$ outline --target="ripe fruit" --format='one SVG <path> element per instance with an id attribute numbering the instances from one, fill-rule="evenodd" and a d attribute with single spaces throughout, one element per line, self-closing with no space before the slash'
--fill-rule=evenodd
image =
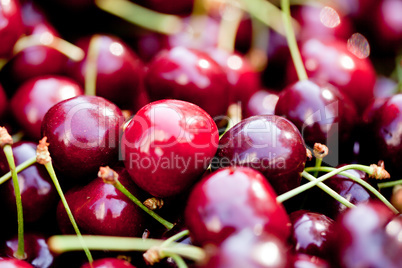
<path id="1" fill-rule="evenodd" d="M 126 167 L 135 183 L 150 194 L 159 197 L 166 197 L 175 195 L 180 193 L 193 184 L 203 174 L 216 151 L 219 137 L 217 127 L 212 118 L 201 108 L 188 102 L 177 100 L 162 100 L 153 102 L 141 108 L 127 126 L 123 134 L 121 145 L 122 154 L 124 158 Z"/>
<path id="2" fill-rule="evenodd" d="M 13 47 L 18 38 L 22 35 L 24 31 L 24 27 L 22 23 L 21 12 L 19 2 L 15 0 L 10 0 L 6 1 L 0 1 L 0 26 L 1 24 L 0 33 L 0 40 L 2 40 L 0 46 L 0 58 L 6 57 L 4 58 L 11 56 Z"/>
<path id="3" fill-rule="evenodd" d="M 128 262 L 124 260 L 112 258 L 103 258 L 105 259 L 100 259 L 96 260 L 91 264 L 93 265 L 85 264 L 80 268 L 136 268 Z"/>

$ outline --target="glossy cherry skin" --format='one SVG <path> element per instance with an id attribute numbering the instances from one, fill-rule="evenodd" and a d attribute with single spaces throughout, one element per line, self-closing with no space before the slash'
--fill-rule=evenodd
<path id="1" fill-rule="evenodd" d="M 337 219 L 334 230 L 334 236 L 332 242 L 334 246 L 333 262 L 339 267 L 401 267 L 402 259 L 400 256 L 400 252 L 386 249 L 385 228 L 386 224 L 392 219 L 393 213 L 381 203 L 372 202 L 374 203 L 360 204 L 354 208 L 349 210 Z"/>
<path id="2" fill-rule="evenodd" d="M 133 2 L 137 3 L 155 11 L 163 13 L 182 15 L 188 15 L 192 10 L 194 0 L 181 0 L 175 1 L 174 5 L 171 3 L 166 2 L 162 0 L 134 0 Z"/>
<path id="3" fill-rule="evenodd" d="M 54 105 L 63 100 L 71 98 L 83 94 L 83 90 L 78 83 L 68 78 L 60 76 L 52 76 L 48 75 L 35 78 L 26 82 L 19 87 L 11 100 L 11 110 L 15 119 L 16 119 L 26 135 L 35 140 L 39 140 L 41 137 L 41 126 L 43 118 L 48 110 Z"/>
<path id="4" fill-rule="evenodd" d="M 56 30 L 50 23 L 47 18 L 47 16 L 41 8 L 35 3 L 31 0 L 26 1 L 21 1 L 21 11 L 22 21 L 25 28 L 25 34 L 29 35 L 47 31 L 51 33 L 56 36 L 60 36 Z"/>
<path id="5" fill-rule="evenodd" d="M 65 196 L 81 232 L 88 234 L 100 235 L 123 236 L 141 236 L 145 229 L 146 217 L 146 213 L 112 185 L 106 183 L 100 178 L 96 178 L 86 185 L 82 186 L 78 186 L 67 191 Z M 129 175 L 125 169 L 120 169 L 115 171 L 119 173 L 119 181 L 133 194 L 141 200 L 144 195 L 132 181 Z M 60 200 L 57 209 L 57 219 L 60 230 L 64 233 L 74 233 L 69 219 L 63 205 Z"/>
<path id="6" fill-rule="evenodd" d="M 311 256 L 304 254 L 296 254 L 296 256 L 294 258 L 294 264 L 293 262 L 294 268 L 330 268 L 330 267 L 329 263 L 324 260 L 319 258 L 315 256 Z"/>
<path id="7" fill-rule="evenodd" d="M 203 52 L 183 47 L 174 47 L 173 49 L 161 51 L 148 66 L 148 70 L 145 76 L 145 87 L 150 95 L 151 100 L 156 100 L 170 98 L 188 101 L 197 104 L 213 117 L 218 116 L 225 115 L 228 107 L 229 93 L 229 87 L 226 75 L 222 69 L 210 56 Z"/>
<path id="8" fill-rule="evenodd" d="M 368 58 L 359 58 L 348 50 L 346 41 L 336 40 L 321 40 L 316 38 L 312 38 L 305 41 L 300 44 L 300 50 L 307 73 L 308 77 L 327 82 L 337 87 L 341 92 L 347 96 L 356 104 L 358 111 L 363 111 L 374 97 L 373 89 L 376 80 L 375 71 L 372 64 Z M 298 80 L 294 70 L 293 63 L 289 61 L 288 83 Z"/>
<path id="9" fill-rule="evenodd" d="M 274 115 L 277 102 L 279 98 L 278 94 L 272 91 L 266 90 L 259 90 L 252 95 L 249 100 L 248 100 L 246 109 L 244 112 L 244 116 L 245 118 L 258 115 Z"/>
<path id="10" fill-rule="evenodd" d="M 0 83 L 0 118 L 3 118 L 6 113 L 8 106 L 8 99 L 5 91 L 2 85 Z"/>
<path id="11" fill-rule="evenodd" d="M 282 239 L 287 239 L 290 233 L 290 220 L 283 206 L 276 202 L 276 194 L 271 186 L 260 172 L 247 167 L 230 167 L 218 170 L 202 179 L 192 190 L 185 211 L 185 223 L 195 244 L 200 245 L 213 244 L 218 245 L 227 238 L 235 233 L 246 229 L 250 229 L 258 233 L 270 233 Z"/>
<path id="12" fill-rule="evenodd" d="M 37 163 L 18 173 L 23 210 L 24 222 L 34 222 L 39 220 L 54 208 L 58 197 L 56 190 L 44 166 Z M 31 158 L 36 156 L 36 151 L 37 143 L 22 141 L 14 144 L 13 147 L 13 152 L 16 165 L 18 165 Z M 9 180 L 2 185 L 1 186 L 1 197 L 3 206 L 6 206 L 8 213 L 17 214 L 15 201 L 14 188 L 12 180 Z M 5 174 L 10 170 L 4 153 L 1 150 L 0 155 L 0 170 L 1 174 Z"/>
<path id="13" fill-rule="evenodd" d="M 0 259 L 0 266 L 6 268 L 35 268 L 32 265 L 24 261 L 12 258 L 2 258 L 4 259 Z"/>
<path id="14" fill-rule="evenodd" d="M 54 257 L 50 251 L 46 239 L 46 237 L 40 234 L 28 232 L 24 232 L 24 242 L 26 258 L 23 260 L 29 263 L 36 267 L 40 267 L 44 268 L 53 267 L 54 261 Z M 5 241 L 2 247 L 2 254 L 8 257 L 13 258 L 18 249 L 18 240 L 17 236 L 12 238 Z"/>
<path id="15" fill-rule="evenodd" d="M 402 216 L 400 213 L 399 215 L 395 217 L 387 224 L 385 228 L 386 240 L 385 247 L 387 251 L 394 252 L 401 252 L 402 248 L 402 242 L 400 238 L 402 234 Z"/>
<path id="16" fill-rule="evenodd" d="M 121 110 L 114 104 L 101 97 L 93 96 L 78 96 L 60 102 L 50 108 L 46 114 L 42 122 L 42 136 L 47 136 L 47 141 L 50 145 L 49 150 L 54 167 L 71 180 L 77 181 L 81 178 L 95 177 L 98 171 L 100 166 L 111 165 L 118 161 L 119 141 L 122 125 L 124 121 Z"/>
<path id="17" fill-rule="evenodd" d="M 289 216 L 292 223 L 292 227 L 291 242 L 296 252 L 315 256 L 326 259 L 331 255 L 329 243 L 329 236 L 332 235 L 333 229 L 333 220 L 322 214 L 303 210 L 299 210 L 291 213 Z"/>
<path id="18" fill-rule="evenodd" d="M 190 186 L 204 173 L 216 151 L 219 137 L 217 127 L 212 118 L 201 108 L 188 102 L 177 100 L 162 100 L 150 103 L 139 110 L 124 131 L 121 144 L 122 154 L 125 158 L 125 165 L 135 183 L 153 196 L 162 197 L 172 196 L 180 193 Z"/>
<path id="19" fill-rule="evenodd" d="M 327 145 L 331 153 L 325 160 L 337 165 L 338 163 L 338 146 L 344 149 L 346 144 L 350 141 L 354 127 L 357 122 L 357 114 L 354 104 L 343 94 L 330 84 L 324 83 L 320 83 L 310 80 L 303 80 L 290 85 L 279 94 L 279 98 L 275 108 L 275 114 L 286 118 L 295 124 L 302 134 L 307 145 L 313 147 L 315 143 L 321 143 Z"/>
<path id="20" fill-rule="evenodd" d="M 11 0 L 9 1 L 2 1 L 0 4 L 0 26 L 1 24 L 0 33 L 0 40 L 2 40 L 0 47 L 0 58 L 6 58 L 11 56 L 14 45 L 18 39 L 24 32 L 24 27 L 22 22 L 20 6 L 18 0 Z"/>
<path id="21" fill-rule="evenodd" d="M 282 268 L 291 267 L 292 262 L 285 242 L 270 234 L 257 234 L 251 229 L 244 229 L 228 237 L 218 248 L 206 247 L 207 252 L 209 253 L 208 260 L 206 263 L 196 267 L 215 268 L 230 268 L 237 267 L 260 268 L 270 268 L 268 267 Z"/>
<path id="22" fill-rule="evenodd" d="M 88 263 L 81 266 L 81 268 L 136 268 L 128 262 L 124 260 L 113 258 L 105 258 L 103 259 L 99 259 L 94 261 L 91 267 Z"/>
<path id="23" fill-rule="evenodd" d="M 255 169 L 263 173 L 278 195 L 299 186 L 301 181 L 301 173 L 304 168 L 306 160 L 306 148 L 301 135 L 293 123 L 282 117 L 271 115 L 260 115 L 245 119 L 230 129 L 221 137 L 218 150 L 212 166 L 215 169 L 228 166 L 247 166 Z"/>

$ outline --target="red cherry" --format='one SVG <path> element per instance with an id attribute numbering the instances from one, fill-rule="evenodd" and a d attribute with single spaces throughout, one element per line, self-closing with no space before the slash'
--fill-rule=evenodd
<path id="1" fill-rule="evenodd" d="M 7 1 L 0 1 L 0 25 L 2 25 L 0 31 L 0 38 L 1 42 L 0 47 L 0 57 L 4 58 L 11 56 L 14 45 L 18 39 L 24 32 L 24 27 L 22 22 L 20 6 L 18 0 L 11 0 Z"/>
<path id="2" fill-rule="evenodd" d="M 247 106 L 245 112 L 244 110 L 245 118 L 258 115 L 274 115 L 276 105 L 279 98 L 278 94 L 274 92 L 267 90 L 259 90 L 252 95 L 248 101 Z"/>
<path id="3" fill-rule="evenodd" d="M 102 259 L 99 259 L 94 261 L 91 265 L 87 263 L 87 264 L 82 265 L 81 268 L 136 268 L 128 262 L 124 260 L 112 258 L 106 258 Z"/>
<path id="4" fill-rule="evenodd" d="M 48 137 L 49 151 L 55 168 L 72 180 L 76 181 L 83 178 L 87 178 L 95 177 L 100 166 L 113 165 L 118 159 L 119 141 L 123 120 L 123 116 L 121 111 L 117 106 L 101 97 L 93 96 L 79 96 L 59 102 L 49 109 L 42 122 L 42 135 Z"/>
<path id="5" fill-rule="evenodd" d="M 136 184 L 152 195 L 159 197 L 165 197 L 178 194 L 190 186 L 203 174 L 216 151 L 218 143 L 218 133 L 217 126 L 209 115 L 198 106 L 184 101 L 174 100 L 161 100 L 149 104 L 140 109 L 128 125 L 123 134 L 121 145 L 122 153 L 125 158 L 125 165 Z"/>
<path id="6" fill-rule="evenodd" d="M 330 268 L 330 267 L 329 263 L 315 256 L 311 256 L 304 254 L 296 254 L 296 255 L 294 258 L 294 268 Z"/>
<path id="7" fill-rule="evenodd" d="M 0 83 L 0 118 L 2 119 L 6 112 L 8 107 L 8 100 L 6 94 L 2 85 Z"/>
<path id="8" fill-rule="evenodd" d="M 174 4 L 166 2 L 162 0 L 135 0 L 132 2 L 135 2 L 146 7 L 159 12 L 163 13 L 174 14 L 183 15 L 187 15 L 192 11 L 194 0 L 178 0 L 174 2 Z"/>
<path id="9" fill-rule="evenodd" d="M 235 168 L 231 167 L 218 170 L 204 178 L 192 189 L 185 211 L 185 222 L 190 231 L 191 236 L 196 244 L 203 245 L 210 243 L 218 245 L 228 237 L 237 232 L 247 229 L 251 229 L 258 233 L 268 233 L 273 234 L 283 239 L 287 239 L 290 233 L 290 220 L 283 206 L 276 201 L 276 194 L 264 176 L 257 171 L 250 168 L 243 167 Z"/>
<path id="10" fill-rule="evenodd" d="M 149 64 L 147 72 L 145 76 L 145 86 L 152 100 L 171 98 L 188 101 L 197 104 L 213 117 L 226 114 L 229 102 L 229 88 L 226 75 L 222 69 L 210 56 L 203 52 L 182 47 L 175 47 L 169 50 L 165 50 L 158 54 L 153 61 Z"/>
<path id="11" fill-rule="evenodd" d="M 2 258 L 4 259 L 0 259 L 0 266 L 3 268 L 33 268 L 35 267 L 25 261 L 9 258 Z"/>
<path id="12" fill-rule="evenodd" d="M 59 35 L 56 30 L 48 21 L 47 16 L 41 8 L 35 3 L 31 0 L 27 1 L 21 1 L 21 9 L 22 21 L 25 28 L 25 32 L 27 35 L 36 34 L 42 33 L 46 31 L 56 36 L 60 36 Z"/>
<path id="13" fill-rule="evenodd" d="M 263 173 L 277 193 L 280 194 L 299 186 L 301 181 L 301 173 L 304 168 L 306 160 L 306 148 L 300 132 L 293 123 L 283 117 L 272 115 L 260 115 L 245 119 L 230 129 L 221 137 L 218 150 L 215 158 L 212 164 L 213 169 L 230 166 L 245 166 L 253 168 Z"/>
<path id="14" fill-rule="evenodd" d="M 27 135 L 35 140 L 39 140 L 41 137 L 41 126 L 43 118 L 48 110 L 57 103 L 63 100 L 83 94 L 83 91 L 79 84 L 72 80 L 71 79 L 59 76 L 52 76 L 48 75 L 35 78 L 28 81 L 21 85 L 11 99 L 11 109 L 14 117 Z"/>
<path id="15" fill-rule="evenodd" d="M 65 196 L 68 203 L 81 232 L 88 234 L 119 236 L 141 236 L 146 227 L 145 222 L 146 216 L 145 212 L 112 185 L 105 183 L 102 179 L 98 178 L 86 185 L 73 188 L 66 192 Z M 63 233 L 74 233 L 71 223 L 65 211 L 63 204 L 60 201 L 57 208 L 57 218 L 59 227 Z M 129 175 L 125 169 L 117 170 L 119 177 L 119 181 L 133 194 L 139 198 L 141 193 L 138 188 L 132 181 Z"/>

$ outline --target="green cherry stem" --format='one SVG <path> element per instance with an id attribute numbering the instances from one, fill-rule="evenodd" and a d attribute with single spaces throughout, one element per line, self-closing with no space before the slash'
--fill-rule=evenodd
<path id="1" fill-rule="evenodd" d="M 166 247 L 170 245 L 171 243 L 180 239 L 189 235 L 189 230 L 185 230 L 183 231 L 182 231 L 172 236 L 163 242 L 161 246 Z"/>
<path id="2" fill-rule="evenodd" d="M 105 11 L 121 18 L 127 21 L 149 30 L 169 35 L 176 33 L 180 31 L 182 27 L 182 23 L 180 17 L 177 16 L 160 13 L 136 4 L 127 0 L 95 0 L 95 4 L 101 9 Z"/>
<path id="3" fill-rule="evenodd" d="M 402 185 L 402 180 L 395 180 L 397 181 L 393 181 L 380 183 L 377 184 L 378 188 L 381 189 L 393 187 L 398 185 Z"/>
<path id="4" fill-rule="evenodd" d="M 397 81 L 398 83 L 397 88 L 397 92 L 402 92 L 402 55 L 400 55 L 396 57 L 396 63 L 395 61 L 396 67 L 395 69 L 396 73 Z"/>
<path id="5" fill-rule="evenodd" d="M 85 253 L 90 264 L 92 264 L 93 260 L 92 256 L 84 240 L 73 215 L 65 197 L 60 185 L 53 167 L 51 158 L 48 149 L 48 145 L 46 142 L 47 138 L 45 136 L 39 143 L 37 150 L 37 162 L 44 165 L 49 174 L 58 193 L 71 223 L 76 233 L 76 235 L 80 244 L 80 248 L 84 250 Z"/>
<path id="6" fill-rule="evenodd" d="M 164 252 L 162 253 L 166 256 L 164 257 L 169 257 L 173 259 L 178 268 L 188 268 L 187 264 L 185 262 L 182 257 L 179 256 L 179 255 L 172 253 Z"/>
<path id="7" fill-rule="evenodd" d="M 25 259 L 24 236 L 24 231 L 23 210 L 21 196 L 18 179 L 18 176 L 16 170 L 14 158 L 11 145 L 6 143 L 3 148 L 10 169 L 13 182 L 14 190 L 16 201 L 17 210 L 18 226 L 18 246 L 17 251 L 15 257 L 18 259 Z"/>
<path id="8" fill-rule="evenodd" d="M 307 80 L 308 78 L 307 73 L 304 66 L 297 43 L 296 38 L 292 24 L 291 20 L 290 7 L 289 0 L 281 0 L 281 6 L 283 13 L 283 21 L 285 26 L 286 36 L 291 55 L 294 64 L 296 69 L 299 80 Z"/>
<path id="9" fill-rule="evenodd" d="M 118 178 L 119 177 L 117 173 L 108 167 L 101 167 L 98 174 L 98 177 L 102 178 L 105 183 L 111 184 L 116 187 L 116 189 L 120 191 L 121 192 L 144 211 L 164 226 L 169 230 L 173 228 L 175 224 L 173 224 L 168 221 L 164 219 L 156 213 L 147 207 L 124 187 L 119 181 Z"/>
<path id="10" fill-rule="evenodd" d="M 239 5 L 236 5 L 236 2 L 228 2 L 228 3 L 224 10 L 222 15 L 221 20 L 219 27 L 218 38 L 218 48 L 229 52 L 233 53 L 235 49 L 235 43 L 237 31 L 241 21 L 243 14 L 243 12 Z"/>
<path id="11" fill-rule="evenodd" d="M 32 165 L 36 163 L 36 156 L 35 156 L 18 165 L 15 170 L 16 170 L 17 174 L 18 173 L 22 171 Z M 10 170 L 9 172 L 0 177 L 0 185 L 2 184 L 11 178 L 12 175 Z"/>
<path id="12" fill-rule="evenodd" d="M 328 148 L 326 145 L 319 143 L 315 143 L 314 146 L 313 150 L 313 154 L 316 160 L 315 165 L 316 171 L 315 169 L 314 177 L 318 177 L 319 171 L 318 169 L 321 167 L 322 161 L 324 157 L 328 155 Z"/>
<path id="13" fill-rule="evenodd" d="M 126 251 L 146 251 L 152 248 L 159 248 L 165 240 L 151 239 L 146 239 L 130 237 L 99 236 L 94 235 L 84 235 L 82 238 L 87 246 L 92 250 Z M 48 244 L 51 251 L 60 254 L 64 252 L 82 250 L 82 246 L 79 239 L 75 236 L 71 235 L 58 235 L 49 237 Z M 168 248 L 164 248 L 163 251 L 168 254 L 171 253 L 176 254 L 188 259 L 195 261 L 202 261 L 205 257 L 205 253 L 203 249 L 195 246 L 182 244 L 174 242 L 171 242 Z"/>
<path id="14" fill-rule="evenodd" d="M 341 172 L 338 174 L 349 178 L 364 187 L 374 195 L 381 201 L 396 214 L 398 214 L 399 213 L 397 209 L 379 192 L 372 186 L 364 180 L 355 176 L 354 175 L 347 172 Z M 336 170 L 335 168 L 329 167 L 323 167 L 315 168 L 317 167 L 313 167 L 309 168 L 306 168 L 305 171 L 308 172 L 314 171 L 329 172 Z"/>
<path id="15" fill-rule="evenodd" d="M 89 44 L 87 57 L 86 61 L 85 74 L 84 79 L 85 77 L 85 95 L 94 96 L 96 95 L 96 91 L 97 71 L 97 61 L 99 53 L 100 47 L 100 36 L 98 35 L 94 35 L 91 39 Z"/>

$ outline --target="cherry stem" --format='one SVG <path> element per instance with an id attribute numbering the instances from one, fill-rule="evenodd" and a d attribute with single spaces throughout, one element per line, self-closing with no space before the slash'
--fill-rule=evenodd
<path id="1" fill-rule="evenodd" d="M 169 230 L 173 228 L 174 224 L 171 223 L 163 218 L 153 211 L 149 209 L 131 193 L 117 180 L 112 184 L 121 192 L 133 202 L 148 214 L 164 226 Z"/>
<path id="2" fill-rule="evenodd" d="M 396 57 L 396 73 L 398 85 L 397 86 L 397 92 L 402 92 L 402 55 L 400 55 Z"/>
<path id="3" fill-rule="evenodd" d="M 316 158 L 315 163 L 315 170 L 314 177 L 318 177 L 319 172 L 319 168 L 321 167 L 322 162 L 322 158 Z"/>
<path id="4" fill-rule="evenodd" d="M 402 180 L 395 180 L 397 181 L 393 181 L 380 183 L 377 184 L 378 188 L 381 189 L 393 187 L 398 185 L 402 185 Z"/>
<path id="5" fill-rule="evenodd" d="M 173 259 L 178 268 L 188 268 L 188 267 L 184 260 L 179 255 L 172 253 L 170 253 L 163 251 L 163 255 L 164 253 L 165 257 L 169 257 Z"/>
<path id="6" fill-rule="evenodd" d="M 127 0 L 95 0 L 95 4 L 101 9 L 105 11 L 121 18 L 127 21 L 149 30 L 169 35 L 176 33 L 180 31 L 182 27 L 182 23 L 180 17 L 172 15 L 165 14 L 157 12 L 134 3 Z"/>
<path id="7" fill-rule="evenodd" d="M 281 6 L 283 13 L 283 20 L 285 27 L 287 41 L 293 62 L 295 66 L 299 80 L 301 81 L 303 80 L 307 80 L 308 78 L 302 59 L 300 53 L 297 43 L 296 38 L 292 24 L 291 19 L 290 7 L 289 0 L 281 0 Z"/>
<path id="8" fill-rule="evenodd" d="M 95 236 L 97 235 L 84 235 L 82 238 L 87 246 L 92 250 L 126 251 L 146 251 L 154 247 L 160 247 L 166 240 L 150 239 L 146 239 L 131 237 Z M 59 254 L 64 252 L 81 250 L 82 248 L 80 241 L 76 236 L 70 235 L 57 235 L 49 238 L 48 243 L 50 249 L 54 252 Z M 194 261 L 200 261 L 205 258 L 205 254 L 204 250 L 198 247 L 174 242 L 170 242 L 169 248 L 163 248 L 163 251 L 168 254 L 176 254 Z"/>
<path id="9" fill-rule="evenodd" d="M 218 48 L 229 52 L 233 53 L 235 49 L 235 43 L 237 31 L 241 21 L 243 14 L 238 2 L 228 2 L 226 5 L 221 18 L 218 35 Z"/>
<path id="10" fill-rule="evenodd" d="M 36 163 L 36 156 L 27 160 L 16 167 L 16 172 L 18 173 L 22 171 L 32 165 Z M 12 177 L 11 171 L 9 171 L 9 172 L 0 177 L 0 185 L 7 181 L 8 180 Z"/>
<path id="11" fill-rule="evenodd" d="M 14 190 L 16 201 L 17 212 L 18 226 L 18 247 L 15 256 L 18 259 L 25 259 L 24 236 L 24 230 L 23 211 L 21 195 L 19 186 L 18 177 L 16 170 L 14 158 L 12 149 L 11 145 L 7 144 L 3 148 L 10 170 L 13 182 Z"/>
<path id="12" fill-rule="evenodd" d="M 229 130 L 234 126 L 239 123 L 242 119 L 242 108 L 240 103 L 232 103 L 228 108 L 227 112 L 227 116 L 228 122 L 225 131 L 221 134 L 219 138 L 220 138 Z"/>
<path id="13" fill-rule="evenodd" d="M 38 46 L 45 46 L 50 47 L 56 50 L 65 55 L 69 58 L 74 61 L 80 61 L 85 57 L 85 52 L 80 48 L 48 32 L 43 32 L 45 33 L 32 35 L 22 37 L 18 40 L 14 46 L 13 54 L 16 54 L 25 49 L 29 47 Z"/>
<path id="14" fill-rule="evenodd" d="M 351 174 L 347 172 L 341 172 L 338 174 L 349 178 L 364 187 L 374 195 L 388 207 L 396 214 L 398 214 L 399 213 L 397 209 L 379 192 L 372 186 L 364 180 Z M 323 167 L 315 168 L 317 167 L 312 167 L 310 168 L 306 168 L 305 171 L 308 172 L 313 171 L 330 172 L 337 169 L 330 167 Z"/>
<path id="15" fill-rule="evenodd" d="M 183 231 L 182 231 L 172 236 L 166 240 L 162 243 L 162 246 L 166 247 L 171 244 L 171 243 L 180 239 L 184 237 L 189 235 L 189 230 L 185 230 Z"/>
<path id="16" fill-rule="evenodd" d="M 78 238 L 79 244 L 81 249 L 83 249 L 86 255 L 89 262 L 89 263 L 93 263 L 93 259 L 88 247 L 86 244 L 85 240 L 84 240 L 76 222 L 69 206 L 62 190 L 58 180 L 51 161 L 48 162 L 44 164 L 44 165 L 48 172 L 51 178 L 60 197 L 67 214 L 72 225 L 76 233 L 76 237 Z"/>
<path id="17" fill-rule="evenodd" d="M 252 34 L 251 47 L 249 51 L 247 52 L 246 56 L 249 61 L 252 65 L 257 71 L 262 71 L 266 67 L 268 60 L 267 55 L 269 40 L 270 33 L 266 25 L 262 23 L 254 17 L 252 17 Z"/>
<path id="18" fill-rule="evenodd" d="M 91 39 L 89 44 L 85 70 L 85 95 L 94 96 L 96 95 L 96 91 L 97 71 L 97 61 L 99 53 L 100 47 L 100 36 L 98 35 L 94 35 Z"/>

